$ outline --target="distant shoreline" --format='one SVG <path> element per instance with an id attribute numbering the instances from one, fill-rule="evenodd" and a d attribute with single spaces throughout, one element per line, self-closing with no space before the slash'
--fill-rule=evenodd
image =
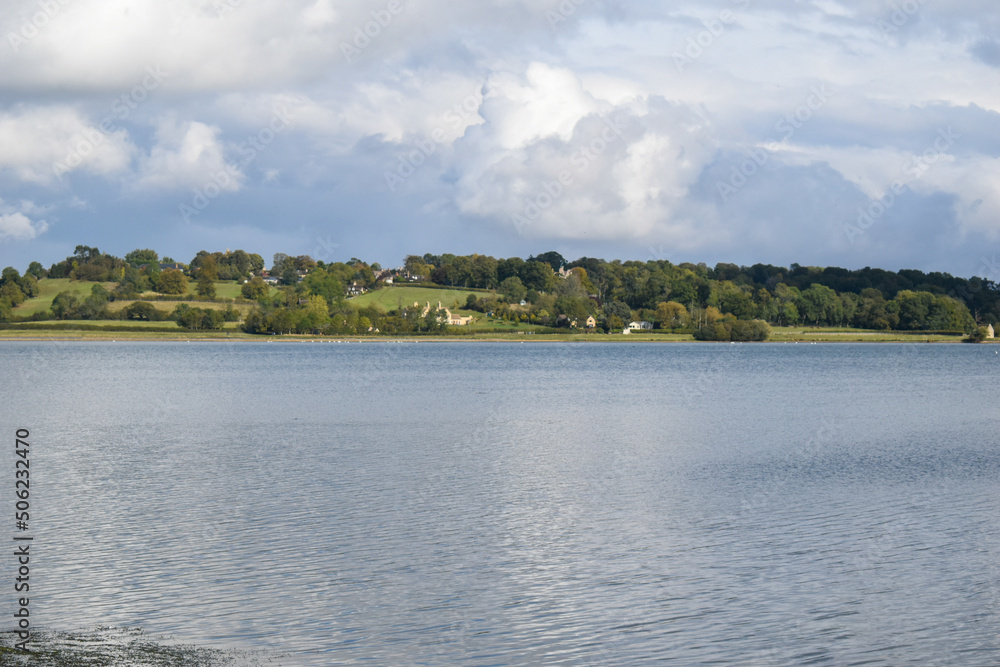
<path id="1" fill-rule="evenodd" d="M 84 331 L 76 332 L 52 331 L 50 336 L 37 331 L 28 334 L 0 330 L 0 341 L 30 342 L 244 342 L 265 344 L 276 343 L 348 344 L 363 343 L 455 343 L 464 342 L 487 343 L 578 343 L 633 344 L 710 343 L 695 340 L 690 335 L 674 334 L 603 335 L 597 334 L 534 334 L 526 335 L 508 334 L 499 336 L 490 334 L 455 336 L 401 336 L 383 337 L 283 335 L 264 336 L 235 333 L 231 335 L 209 332 L 200 335 L 189 331 L 173 333 L 106 332 Z M 777 334 L 764 344 L 859 343 L 955 344 L 964 342 L 961 336 L 934 334 L 930 335 L 890 332 L 809 332 Z M 990 344 L 999 340 L 984 341 Z M 730 344 L 727 340 L 720 344 Z"/>

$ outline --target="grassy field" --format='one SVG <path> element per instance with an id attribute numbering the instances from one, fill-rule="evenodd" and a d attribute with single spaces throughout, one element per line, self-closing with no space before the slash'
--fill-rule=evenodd
<path id="1" fill-rule="evenodd" d="M 170 320 L 154 322 L 129 320 L 49 320 L 40 322 L 25 322 L 6 325 L 12 329 L 27 330 L 57 329 L 66 330 L 78 329 L 83 330 L 94 330 L 104 328 L 118 329 L 123 328 L 140 330 L 147 329 L 176 329 L 180 331 L 187 331 Z M 223 328 L 236 329 L 240 324 L 236 322 L 225 322 Z"/>
<path id="2" fill-rule="evenodd" d="M 930 342 L 938 343 L 960 342 L 964 336 L 937 334 L 930 334 L 919 332 L 879 331 L 843 328 L 807 328 L 801 327 L 772 327 L 771 341 L 778 342 Z"/>
<path id="3" fill-rule="evenodd" d="M 53 299 L 61 292 L 68 291 L 83 299 L 90 294 L 93 285 L 100 284 L 110 292 L 114 289 L 116 283 L 97 283 L 82 281 L 73 281 L 67 278 L 61 279 L 44 279 L 39 282 L 39 296 L 27 300 L 13 311 L 15 315 L 25 317 L 50 309 Z M 241 296 L 241 285 L 231 281 L 215 281 L 217 299 L 234 299 Z M 189 305 L 225 310 L 227 303 L 199 302 L 190 301 Z M 153 301 L 154 305 L 161 310 L 172 311 L 180 301 Z M 110 311 L 117 312 L 134 301 L 116 301 L 109 304 Z M 250 304 L 236 304 L 235 307 L 245 314 L 251 308 Z M 195 282 L 189 282 L 189 292 L 193 297 Z M 146 296 L 153 297 L 156 295 L 151 293 Z M 276 288 L 270 287 L 273 292 Z"/>
<path id="4" fill-rule="evenodd" d="M 391 286 L 350 299 L 349 303 L 357 307 L 376 305 L 386 312 L 397 309 L 402 305 L 403 307 L 412 306 L 415 301 L 420 304 L 421 308 L 429 301 L 433 307 L 440 301 L 444 307 L 451 309 L 453 313 L 474 316 L 483 314 L 463 310 L 468 294 L 475 294 L 480 298 L 486 293 L 468 291 L 460 289 L 436 289 L 419 287 L 397 286 Z M 460 307 L 457 311 L 455 305 L 456 300 Z"/>
<path id="5" fill-rule="evenodd" d="M 49 309 L 55 296 L 62 292 L 67 291 L 77 295 L 81 299 L 89 295 L 94 284 L 101 284 L 110 292 L 114 287 L 116 283 L 99 283 L 75 281 L 68 279 L 44 279 L 38 282 L 39 290 L 39 295 L 24 302 L 13 311 L 15 315 L 27 316 Z"/>
<path id="6" fill-rule="evenodd" d="M 154 307 L 164 312 L 169 313 L 173 311 L 179 304 L 184 303 L 192 307 L 196 307 L 224 311 L 231 305 L 244 316 L 253 308 L 254 303 L 236 303 L 232 304 L 226 303 L 194 301 L 149 301 Z M 136 302 L 131 300 L 118 300 L 108 304 L 109 312 L 116 313 Z"/>
<path id="7" fill-rule="evenodd" d="M 242 296 L 242 284 L 237 283 L 234 281 L 215 281 L 216 298 L 225 299 L 234 299 Z"/>

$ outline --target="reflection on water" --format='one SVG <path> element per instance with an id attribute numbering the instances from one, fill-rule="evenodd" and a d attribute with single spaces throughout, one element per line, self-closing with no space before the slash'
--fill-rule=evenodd
<path id="1" fill-rule="evenodd" d="M 136 628 L 213 648 L 269 648 L 289 654 L 280 664 L 630 664 L 653 662 L 778 665 L 829 662 L 835 664 L 998 663 L 999 457 L 995 443 L 1000 411 L 992 390 L 1000 361 L 987 346 L 853 345 L 421 344 L 104 344 L 4 343 L 0 352 L 7 379 L 0 391 L 8 421 L 33 430 L 35 535 L 44 552 L 32 574 L 32 615 L 49 628 L 65 630 L 102 624 Z"/>

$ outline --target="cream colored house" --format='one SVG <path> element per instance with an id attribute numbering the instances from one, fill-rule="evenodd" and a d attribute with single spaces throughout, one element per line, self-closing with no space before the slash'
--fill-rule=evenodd
<path id="1" fill-rule="evenodd" d="M 452 326 L 465 326 L 470 324 L 475 319 L 471 316 L 464 316 L 452 314 L 449 308 L 444 307 L 439 300 L 436 310 L 444 312 L 443 320 Z M 421 317 L 426 317 L 431 311 L 431 303 L 427 301 L 425 307 L 422 312 Z M 414 307 L 419 307 L 418 303 L 414 302 Z"/>

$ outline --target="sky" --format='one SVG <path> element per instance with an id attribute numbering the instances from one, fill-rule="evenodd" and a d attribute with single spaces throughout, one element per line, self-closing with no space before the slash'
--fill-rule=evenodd
<path id="1" fill-rule="evenodd" d="M 147 247 L 185 263 L 201 250 L 245 249 L 270 259 L 276 251 L 334 262 L 357 258 L 397 267 L 407 254 L 444 253 L 526 257 L 555 249 L 563 255 L 680 262 L 907 268 L 1000 279 L 1000 11 L 995 0 L 740 0 L 649 2 L 606 0 L 195 0 L 7 0 L 0 9 L 0 263 L 23 270 L 34 259 L 48 266 L 86 244 L 117 255 Z"/>

